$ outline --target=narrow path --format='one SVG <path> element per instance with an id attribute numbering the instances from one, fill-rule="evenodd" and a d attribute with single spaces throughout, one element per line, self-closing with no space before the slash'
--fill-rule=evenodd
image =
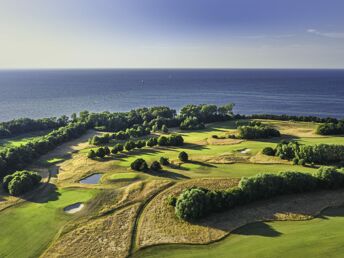
<path id="1" fill-rule="evenodd" d="M 170 182 L 161 189 L 155 193 L 153 194 L 143 202 L 139 208 L 139 209 L 135 218 L 135 219 L 132 231 L 130 245 L 129 252 L 127 257 L 130 257 L 134 252 L 134 251 L 136 244 L 137 233 L 138 225 L 140 218 L 146 206 L 159 194 L 163 192 L 168 189 L 174 185 L 175 185 L 175 182 Z"/>

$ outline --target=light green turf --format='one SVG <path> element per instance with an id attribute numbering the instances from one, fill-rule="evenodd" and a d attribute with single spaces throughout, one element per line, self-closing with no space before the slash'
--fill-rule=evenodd
<path id="1" fill-rule="evenodd" d="M 24 204 L 10 208 L 0 212 L 0 257 L 13 257 L 17 258 L 24 257 L 38 257 L 52 240 L 58 231 L 68 220 L 72 219 L 75 215 L 66 214 L 62 208 L 77 202 L 85 202 L 91 199 L 96 192 L 89 189 L 62 189 L 51 193 L 43 200 L 37 200 L 37 202 L 25 202 Z"/>
<path id="2" fill-rule="evenodd" d="M 137 173 L 133 173 L 130 172 L 126 173 L 118 173 L 110 175 L 107 179 L 110 180 L 131 180 L 139 178 L 139 174 Z"/>
<path id="3" fill-rule="evenodd" d="M 343 257 L 344 249 L 343 238 L 344 240 L 344 232 L 343 228 L 344 220 L 344 207 L 339 208 L 331 208 L 324 212 L 322 217 L 313 220 L 290 222 L 292 221 L 261 223 L 254 223 L 241 228 L 225 239 L 213 244 L 196 246 L 178 245 L 166 245 L 153 247 L 142 250 L 135 254 L 134 257 L 147 258 L 163 257 L 166 258 L 206 258 L 210 257 L 223 258 L 237 258 L 256 257 L 263 258 L 280 257 L 284 258 L 305 257 L 319 258 L 326 257 Z"/>
<path id="4" fill-rule="evenodd" d="M 50 131 L 46 130 L 42 130 L 44 131 L 39 131 L 30 133 L 22 134 L 18 136 L 10 138 L 2 139 L 0 141 L 0 147 L 14 147 L 18 146 L 23 145 L 34 139 L 44 135 L 48 133 Z"/>

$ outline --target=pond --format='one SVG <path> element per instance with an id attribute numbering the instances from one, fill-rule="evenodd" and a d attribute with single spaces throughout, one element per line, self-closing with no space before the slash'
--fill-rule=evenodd
<path id="1" fill-rule="evenodd" d="M 79 181 L 82 184 L 95 184 L 99 183 L 100 179 L 102 176 L 102 174 L 98 173 L 96 174 L 94 174 L 83 179 Z"/>

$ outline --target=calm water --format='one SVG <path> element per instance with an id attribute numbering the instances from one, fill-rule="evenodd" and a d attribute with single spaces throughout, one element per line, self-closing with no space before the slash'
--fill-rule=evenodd
<path id="1" fill-rule="evenodd" d="M 236 103 L 235 111 L 243 114 L 260 113 L 266 113 L 344 117 L 344 70 L 110 70 L 18 70 L 14 71 L 4 70 L 0 71 L 0 121 L 21 117 L 30 117 L 34 118 L 63 115 L 83 110 L 98 111 L 126 111 L 138 107 L 158 105 L 165 105 L 178 109 L 187 103 L 208 103 L 221 104 L 229 102 Z"/>

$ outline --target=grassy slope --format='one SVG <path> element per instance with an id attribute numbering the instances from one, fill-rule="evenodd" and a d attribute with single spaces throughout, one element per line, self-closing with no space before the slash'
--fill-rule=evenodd
<path id="1" fill-rule="evenodd" d="M 7 209 L 1 212 L 0 221 L 0 257 L 37 257 L 51 241 L 64 223 L 73 218 L 73 215 L 68 215 L 63 212 L 64 207 L 77 202 L 84 202 L 90 200 L 95 193 L 93 190 L 73 189 L 64 189 L 50 193 L 46 200 L 38 200 L 35 202 L 27 202 L 21 205 Z"/>
<path id="2" fill-rule="evenodd" d="M 237 230 L 231 235 L 220 242 L 204 246 L 168 245 L 159 246 L 148 248 L 138 252 L 134 257 L 148 257 L 152 258 L 157 257 L 167 257 L 190 258 L 195 257 L 199 258 L 216 257 L 236 258 L 245 257 L 315 257 L 342 257 L 344 249 L 343 241 L 344 233 L 342 226 L 344 222 L 344 207 L 327 209 L 320 218 L 307 221 L 299 221 L 295 222 L 287 221 L 263 223 L 254 223 L 243 227 Z"/>
<path id="3" fill-rule="evenodd" d="M 43 131 L 38 131 L 30 133 L 22 134 L 18 136 L 12 137 L 13 138 L 0 139 L 0 147 L 12 147 L 19 146 L 25 144 L 30 141 L 34 139 L 44 135 L 48 133 L 50 131 L 48 130 L 41 130 Z"/>

